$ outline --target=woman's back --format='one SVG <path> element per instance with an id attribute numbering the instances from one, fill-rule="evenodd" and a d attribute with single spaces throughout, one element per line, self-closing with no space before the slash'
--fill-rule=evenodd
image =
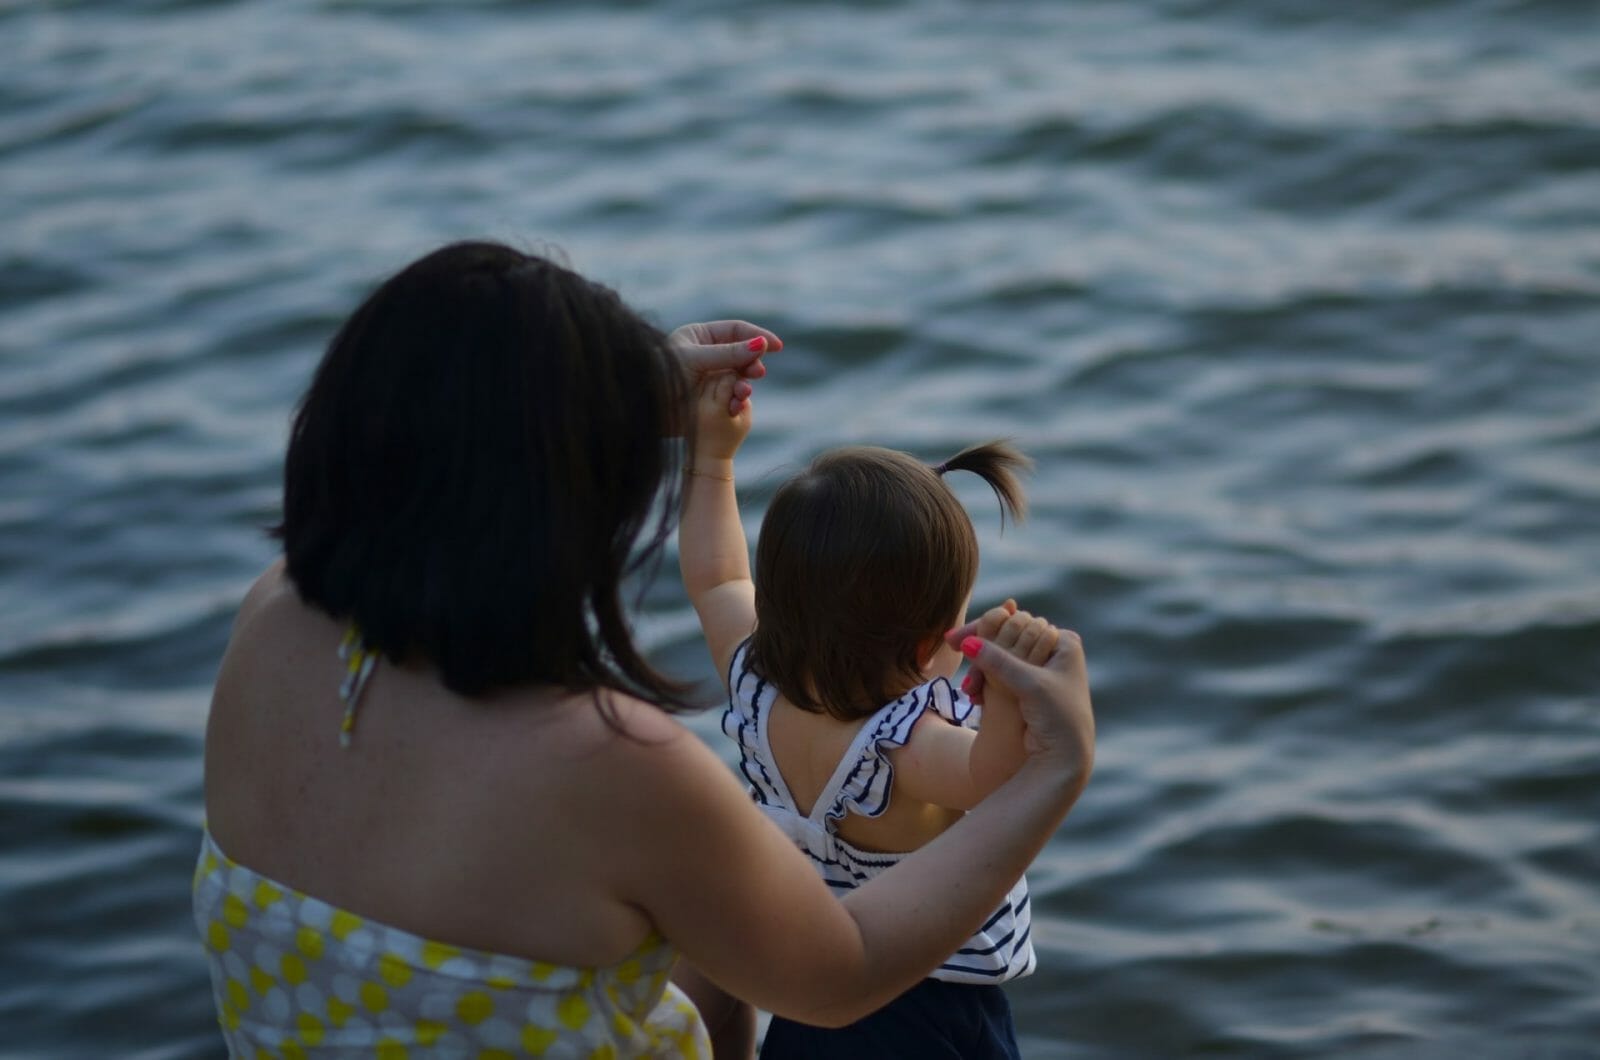
<path id="1" fill-rule="evenodd" d="M 439 941 L 578 966 L 604 965 L 627 955 L 651 930 L 646 918 L 612 894 L 617 860 L 610 848 L 627 844 L 626 819 L 611 818 L 622 796 L 608 781 L 607 761 L 621 737 L 600 716 L 590 696 L 531 691 L 475 703 L 448 692 L 429 671 L 379 663 L 360 701 L 350 748 L 339 746 L 342 626 L 303 603 L 278 564 L 252 590 L 240 614 L 216 689 L 207 739 L 207 824 L 221 849 L 236 862 L 342 908 Z M 658 739 L 677 726 L 651 708 L 635 712 L 623 697 L 614 697 L 630 726 L 660 729 Z M 612 844 L 593 844 L 596 833 L 615 837 Z"/>

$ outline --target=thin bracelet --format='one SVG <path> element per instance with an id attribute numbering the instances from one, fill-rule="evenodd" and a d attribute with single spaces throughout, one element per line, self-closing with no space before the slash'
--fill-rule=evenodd
<path id="1" fill-rule="evenodd" d="M 697 470 L 692 467 L 684 467 L 684 475 L 700 477 L 727 482 L 733 482 L 735 478 L 731 475 L 725 476 L 716 475 Z"/>

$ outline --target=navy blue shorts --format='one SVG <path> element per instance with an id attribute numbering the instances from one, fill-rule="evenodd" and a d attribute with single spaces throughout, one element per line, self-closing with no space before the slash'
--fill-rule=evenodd
<path id="1" fill-rule="evenodd" d="M 835 1029 L 816 1028 L 774 1016 L 760 1051 L 760 1060 L 1020 1060 L 1009 1003 L 1001 987 L 994 985 L 969 985 L 926 979 L 882 1008 L 851 1025 Z"/>

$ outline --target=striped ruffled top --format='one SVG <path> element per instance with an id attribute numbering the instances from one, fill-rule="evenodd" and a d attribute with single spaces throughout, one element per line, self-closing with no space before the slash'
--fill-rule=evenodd
<path id="1" fill-rule="evenodd" d="M 834 830 L 848 812 L 873 817 L 883 814 L 889 803 L 893 773 L 888 753 L 906 744 L 917 721 L 930 709 L 954 724 L 976 729 L 979 708 L 942 677 L 915 687 L 866 719 L 808 815 L 801 814 L 775 763 L 768 736 L 768 720 L 778 691 L 751 668 L 747 640 L 735 653 L 729 667 L 729 703 L 721 727 L 740 749 L 739 769 L 755 801 L 810 859 L 826 883 L 838 893 L 851 890 L 904 858 L 904 854 L 863 851 L 840 838 Z M 1031 917 L 1026 879 L 1021 878 L 979 931 L 933 973 L 932 978 L 959 983 L 997 983 L 1032 973 L 1037 963 L 1030 932 Z"/>

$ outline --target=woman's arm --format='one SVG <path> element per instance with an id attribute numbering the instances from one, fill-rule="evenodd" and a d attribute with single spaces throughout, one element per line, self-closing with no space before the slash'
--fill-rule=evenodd
<path id="1" fill-rule="evenodd" d="M 717 671 L 725 683 L 730 659 L 739 642 L 749 635 L 754 626 L 755 610 L 747 543 L 739 515 L 734 477 L 734 456 L 750 429 L 753 412 L 747 399 L 737 413 L 728 412 L 737 380 L 730 373 L 703 377 L 696 388 L 696 438 L 693 465 L 686 468 L 685 492 L 679 527 L 679 563 L 686 592 L 697 613 Z"/>
<path id="2" fill-rule="evenodd" d="M 1018 693 L 1028 734 L 1029 757 L 1014 776 L 945 833 L 869 883 L 837 901 L 801 853 L 759 812 L 716 756 L 691 734 L 621 752 L 631 757 L 629 798 L 636 818 L 629 833 L 630 899 L 698 970 L 727 992 L 780 1015 L 823 1026 L 840 1026 L 879 1008 L 937 967 L 983 922 L 1047 841 L 1086 784 L 1092 763 L 1093 724 L 1081 649 L 1070 637 L 1045 667 L 1034 667 L 990 644 L 976 663 Z"/>

